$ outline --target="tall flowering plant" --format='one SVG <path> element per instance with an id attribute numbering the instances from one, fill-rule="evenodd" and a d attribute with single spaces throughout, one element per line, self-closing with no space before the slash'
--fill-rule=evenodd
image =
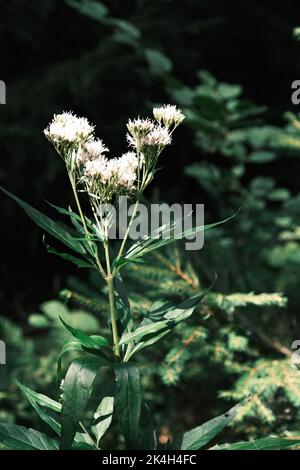
<path id="1" fill-rule="evenodd" d="M 108 299 L 107 320 L 111 334 L 89 335 L 61 319 L 73 339 L 64 344 L 58 361 L 59 397 L 57 401 L 36 392 L 22 384 L 18 384 L 37 413 L 58 438 L 51 438 L 41 432 L 12 424 L 0 424 L 0 442 L 9 448 L 50 450 L 61 449 L 101 449 L 102 438 L 110 426 L 113 416 L 119 423 L 127 449 L 155 449 L 159 447 L 150 411 L 142 399 L 139 369 L 133 358 L 140 351 L 153 345 L 171 332 L 174 327 L 189 318 L 203 297 L 203 291 L 175 307 L 165 303 L 155 304 L 138 323 L 131 317 L 130 304 L 122 284 L 121 271 L 128 263 L 141 262 L 145 255 L 175 240 L 170 222 L 171 233 L 168 239 L 163 238 L 164 226 L 137 241 L 129 243 L 131 225 L 135 219 L 140 201 L 145 190 L 154 178 L 162 151 L 171 141 L 174 130 L 184 119 L 183 113 L 174 106 L 167 105 L 153 110 L 153 118 L 129 120 L 127 124 L 129 150 L 119 158 L 108 158 L 109 152 L 103 141 L 95 137 L 95 128 L 87 120 L 70 113 L 56 114 L 44 133 L 64 162 L 76 204 L 76 210 L 52 205 L 54 209 L 68 218 L 71 224 L 68 228 L 51 219 L 3 188 L 2 191 L 14 199 L 41 228 L 68 248 L 68 253 L 61 252 L 47 245 L 48 251 L 73 263 L 78 267 L 96 270 L 106 287 Z M 230 423 L 240 408 L 238 404 L 227 413 L 181 435 L 165 447 L 171 449 L 195 450 L 203 447 Z M 116 250 L 112 250 L 109 232 L 113 221 L 111 207 L 117 210 L 120 195 L 133 201 L 133 209 L 123 237 Z M 113 371 L 113 396 L 105 396 L 101 388 L 101 378 L 108 378 L 107 370 Z M 97 403 L 92 418 L 86 411 L 92 391 Z M 199 226 L 188 230 L 189 236 L 217 224 Z M 91 208 L 86 214 L 82 207 L 81 198 L 85 193 Z M 176 238 L 184 238 L 188 232 L 183 230 Z M 287 447 L 295 442 L 289 440 Z"/>

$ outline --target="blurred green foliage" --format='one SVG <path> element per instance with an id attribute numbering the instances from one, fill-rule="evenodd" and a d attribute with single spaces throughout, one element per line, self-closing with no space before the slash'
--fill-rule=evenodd
<path id="1" fill-rule="evenodd" d="M 290 108 L 290 82 L 297 78 L 299 46 L 293 38 L 292 1 L 276 7 L 255 2 L 241 2 L 238 7 L 231 2 L 182 2 L 135 0 L 129 2 L 80 0 L 29 2 L 14 0 L 2 7 L 0 29 L 1 42 L 10 45 L 11 54 L 3 58 L 3 76 L 8 88 L 8 104 L 0 108 L 1 184 L 27 199 L 38 201 L 41 196 L 55 202 L 72 202 L 70 192 L 64 183 L 63 167 L 40 134 L 54 112 L 71 109 L 96 123 L 103 138 L 117 156 L 126 144 L 115 138 L 124 127 L 128 114 L 133 117 L 144 105 L 144 112 L 154 103 L 169 101 L 182 107 L 187 116 L 185 128 L 180 132 L 178 150 L 165 157 L 174 159 L 174 171 L 161 171 L 159 195 L 148 195 L 168 200 L 204 202 L 208 219 L 220 220 L 243 208 L 230 223 L 207 233 L 204 248 L 200 253 L 182 254 L 181 247 L 163 252 L 148 264 L 128 268 L 129 297 L 136 319 L 143 315 L 153 300 L 178 300 L 210 286 L 216 271 L 218 277 L 197 315 L 177 331 L 173 339 L 165 339 L 161 350 L 143 354 L 144 367 L 142 373 L 147 399 L 152 399 L 163 439 L 172 430 L 187 428 L 218 414 L 224 404 L 221 399 L 239 400 L 251 394 L 256 398 L 248 403 L 230 433 L 249 438 L 296 429 L 299 423 L 299 372 L 290 362 L 291 345 L 299 328 L 300 213 L 299 172 L 300 126 L 298 117 L 290 113 L 282 120 L 283 111 Z M 58 320 L 59 313 L 90 333 L 98 330 L 100 310 L 101 326 L 105 328 L 105 292 L 97 292 L 97 279 L 73 277 L 61 262 L 45 255 L 37 230 L 6 200 L 2 200 L 2 232 L 7 244 L 1 271 L 1 318 L 0 335 L 8 344 L 8 365 L 0 368 L 1 421 L 17 421 L 35 426 L 36 418 L 14 384 L 15 378 L 48 395 L 57 395 L 55 364 L 64 332 Z M 43 302 L 47 298 L 57 298 L 61 291 L 61 301 Z M 40 311 L 27 315 L 41 303 Z"/>

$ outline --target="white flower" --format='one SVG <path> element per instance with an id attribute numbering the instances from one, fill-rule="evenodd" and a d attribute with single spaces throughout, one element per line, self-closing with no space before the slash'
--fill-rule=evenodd
<path id="1" fill-rule="evenodd" d="M 109 151 L 107 147 L 104 145 L 103 141 L 99 139 L 95 139 L 95 140 L 90 141 L 83 144 L 78 150 L 76 157 L 76 163 L 79 165 L 86 163 L 86 162 L 96 160 L 101 157 L 104 153 Z"/>
<path id="2" fill-rule="evenodd" d="M 144 137 L 142 142 L 143 146 L 156 147 L 160 148 L 170 144 L 171 142 L 171 136 L 167 128 L 160 125 L 157 125 Z"/>
<path id="3" fill-rule="evenodd" d="M 148 134 L 154 127 L 155 123 L 148 118 L 144 119 L 142 119 L 138 118 L 133 120 L 129 120 L 127 124 L 127 128 L 129 132 L 132 136 L 134 138 L 139 138 L 144 136 Z"/>
<path id="4" fill-rule="evenodd" d="M 102 156 L 95 160 L 90 160 L 86 161 L 84 168 L 84 179 L 87 181 L 91 179 L 94 179 L 98 181 L 103 184 L 105 184 L 109 181 L 111 177 L 111 173 L 108 168 L 108 160 L 102 154 Z"/>
<path id="5" fill-rule="evenodd" d="M 136 172 L 138 161 L 132 152 L 123 155 L 119 158 L 110 159 L 107 164 L 111 177 L 112 184 L 114 185 L 116 190 L 121 189 L 118 187 L 122 187 L 128 190 L 132 190 L 136 176 Z"/>
<path id="6" fill-rule="evenodd" d="M 128 152 L 124 154 L 123 154 L 120 159 L 120 162 L 122 165 L 132 169 L 135 170 L 138 168 L 138 158 L 135 152 Z"/>
<path id="7" fill-rule="evenodd" d="M 129 190 L 133 189 L 134 183 L 136 179 L 136 170 L 138 166 L 138 160 L 134 152 L 129 152 L 123 155 L 119 158 L 108 159 L 102 155 L 98 159 L 85 161 L 84 170 L 84 179 L 88 184 L 94 188 L 92 192 L 98 192 L 97 189 L 101 192 L 101 184 L 109 187 L 112 193 L 117 193 L 123 188 Z"/>
<path id="8" fill-rule="evenodd" d="M 78 117 L 71 112 L 65 112 L 54 116 L 52 121 L 49 125 L 44 131 L 44 133 L 49 140 L 56 145 L 67 144 L 72 144 L 70 143 L 79 144 L 85 142 L 93 138 L 94 126 L 90 124 L 86 118 Z"/>
<path id="9" fill-rule="evenodd" d="M 163 106 L 158 108 L 154 108 L 153 110 L 153 114 L 155 118 L 160 124 L 164 124 L 167 128 L 171 127 L 173 125 L 178 126 L 185 118 L 185 117 L 181 111 L 182 110 L 177 109 L 177 107 L 173 105 L 165 105 Z"/>

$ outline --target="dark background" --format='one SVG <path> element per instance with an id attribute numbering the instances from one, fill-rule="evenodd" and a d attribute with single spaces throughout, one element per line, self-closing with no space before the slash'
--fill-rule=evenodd
<path id="1" fill-rule="evenodd" d="M 176 1 L 160 0 L 104 1 L 111 18 L 128 21 L 138 29 L 141 34 L 133 40 L 120 36 L 120 24 L 114 22 L 98 22 L 83 15 L 62 0 L 12 0 L 0 3 L 0 36 L 1 58 L 0 79 L 5 81 L 7 86 L 7 104 L 0 107 L 0 184 L 42 210 L 48 210 L 42 199 L 63 205 L 72 201 L 63 165 L 41 132 L 54 114 L 67 109 L 88 117 L 97 127 L 97 132 L 110 149 L 113 156 L 125 150 L 125 127 L 128 117 L 148 114 L 153 103 L 169 102 L 170 98 L 166 91 L 166 76 L 169 80 L 175 78 L 188 85 L 196 85 L 198 69 L 207 69 L 222 81 L 242 84 L 246 98 L 268 106 L 266 120 L 277 125 L 282 122 L 282 111 L 297 108 L 291 104 L 291 83 L 300 77 L 299 64 L 300 45 L 292 35 L 293 27 L 298 26 L 300 19 L 298 2 L 290 1 L 283 2 L 194 0 Z M 14 203 L 1 194 L 1 231 L 0 312 L 20 321 L 44 299 L 54 297 L 64 285 L 64 280 L 74 268 L 46 253 L 41 232 Z M 200 159 L 199 150 L 193 144 L 190 130 L 184 126 L 178 131 L 176 143 L 170 154 L 173 163 L 161 171 L 157 180 L 161 199 L 204 201 L 198 186 L 182 174 L 183 166 Z M 293 191 L 297 188 L 299 177 L 285 165 L 272 171 L 280 173 L 281 181 Z M 156 71 L 147 59 L 146 49 L 159 50 L 170 61 Z"/>

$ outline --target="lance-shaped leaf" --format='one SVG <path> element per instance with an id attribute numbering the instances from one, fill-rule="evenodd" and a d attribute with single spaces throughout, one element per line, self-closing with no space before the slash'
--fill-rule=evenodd
<path id="1" fill-rule="evenodd" d="M 269 436 L 271 437 L 262 438 L 249 441 L 232 443 L 228 443 L 220 445 L 216 445 L 208 450 L 280 450 L 287 449 L 295 447 L 300 447 L 300 438 L 292 437 L 283 437 Z"/>
<path id="2" fill-rule="evenodd" d="M 80 329 L 74 328 L 68 324 L 60 317 L 61 322 L 62 322 L 65 327 L 81 344 L 87 348 L 97 349 L 110 346 L 108 341 L 106 338 L 99 335 L 94 335 L 90 336 Z"/>
<path id="3" fill-rule="evenodd" d="M 22 450 L 58 450 L 58 443 L 44 434 L 40 432 L 33 429 L 28 429 L 22 426 L 11 424 L 0 424 L 0 443 L 9 448 L 9 449 Z"/>
<path id="4" fill-rule="evenodd" d="M 60 414 L 62 408 L 62 404 L 42 394 L 38 393 L 23 385 L 18 382 L 16 382 L 19 387 L 26 396 L 30 403 L 41 418 L 44 421 L 60 436 L 61 432 Z M 75 440 L 76 444 L 78 445 L 84 442 L 90 443 L 90 438 L 86 434 L 80 433 L 76 433 Z M 47 409 L 48 411 L 44 410 Z"/>
<path id="5" fill-rule="evenodd" d="M 48 233 L 70 248 L 78 253 L 83 254 L 85 253 L 85 250 L 80 242 L 75 238 L 63 227 L 59 224 L 43 214 L 39 211 L 28 204 L 16 196 L 6 190 L 0 186 L 0 190 L 13 199 L 27 214 L 36 224 Z"/>
<path id="6" fill-rule="evenodd" d="M 157 341 L 179 323 L 191 316 L 197 304 L 201 301 L 205 294 L 201 293 L 201 294 L 196 295 L 178 305 L 176 308 L 170 309 L 169 303 L 167 304 L 168 309 L 160 321 L 152 322 L 147 323 L 137 328 L 132 332 L 123 335 L 120 340 L 120 345 L 126 344 L 132 342 L 142 342 L 144 343 L 143 347 L 152 344 Z"/>
<path id="7" fill-rule="evenodd" d="M 182 438 L 175 440 L 175 446 L 180 446 L 180 450 L 196 450 L 201 448 L 204 446 L 223 430 L 227 426 L 228 426 L 235 417 L 241 408 L 240 403 L 227 412 L 183 434 Z M 179 448 L 175 447 L 171 446 L 174 448 Z"/>
<path id="8" fill-rule="evenodd" d="M 130 262 L 135 262 L 145 255 L 151 252 L 175 241 L 193 237 L 199 233 L 225 223 L 231 219 L 235 215 L 223 220 L 212 224 L 197 226 L 193 228 L 189 228 L 185 230 L 177 231 L 176 226 L 180 224 L 183 218 L 169 224 L 162 226 L 151 233 L 150 236 L 146 237 L 132 245 L 124 256 L 116 260 L 115 263 L 116 268 L 119 269 Z"/>
<path id="9" fill-rule="evenodd" d="M 100 440 L 109 428 L 112 420 L 114 403 L 114 397 L 108 396 L 103 398 L 94 415 L 95 423 L 91 428 L 91 429 L 97 440 L 97 445 L 99 445 Z"/>
<path id="10" fill-rule="evenodd" d="M 66 449 L 70 448 L 73 442 L 78 423 L 82 418 L 92 391 L 93 383 L 100 367 L 108 364 L 100 358 L 92 356 L 76 358 L 71 364 L 66 374 L 63 384 L 62 420 L 61 421 L 61 438 L 60 449 Z"/>
<path id="11" fill-rule="evenodd" d="M 157 447 L 157 442 L 156 433 L 151 413 L 149 408 L 147 404 L 143 402 L 142 407 L 140 426 L 140 439 L 139 441 L 140 445 L 140 449 L 145 450 L 155 450 Z"/>
<path id="12" fill-rule="evenodd" d="M 120 421 L 121 427 L 125 438 L 126 444 L 129 449 L 134 449 L 136 446 L 139 433 L 139 426 L 141 410 L 141 392 L 139 371 L 137 367 L 130 363 L 123 363 L 115 366 L 115 372 L 117 384 L 116 383 L 115 402 L 115 409 L 116 415 Z"/>
<path id="13" fill-rule="evenodd" d="M 42 420 L 48 424 L 59 436 L 60 434 L 60 419 L 58 414 L 61 412 L 61 404 L 57 402 L 42 394 L 40 394 L 34 391 L 18 382 L 16 382 L 18 386 L 25 395 L 29 401 L 32 406 L 38 414 Z M 53 411 L 49 413 L 44 410 L 45 407 Z"/>
<path id="14" fill-rule="evenodd" d="M 93 263 L 88 261 L 87 260 L 78 258 L 68 253 L 62 253 L 48 245 L 46 245 L 46 246 L 48 253 L 53 254 L 66 260 L 71 262 L 80 268 L 86 268 L 91 269 L 95 268 L 95 265 L 91 264 Z"/>

